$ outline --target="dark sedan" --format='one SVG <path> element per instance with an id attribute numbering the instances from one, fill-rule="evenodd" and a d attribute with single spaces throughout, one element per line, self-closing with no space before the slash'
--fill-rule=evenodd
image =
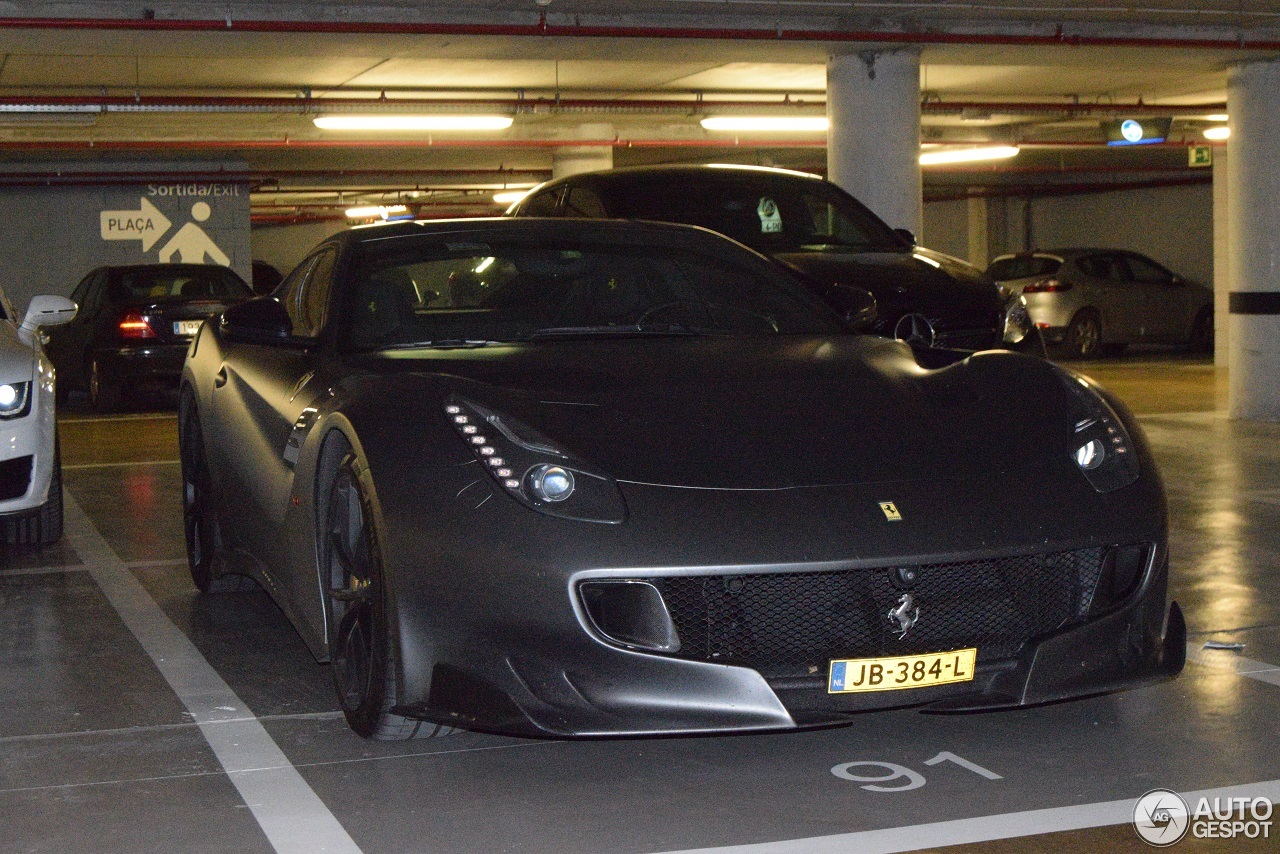
<path id="1" fill-rule="evenodd" d="M 848 722 L 853 711 L 907 705 L 956 710 L 1034 704 L 1166 679 L 1183 666 L 1186 627 L 1166 598 L 1168 562 L 1164 489 L 1142 436 L 1122 406 L 1096 386 L 1036 357 L 991 351 L 926 369 L 906 343 L 846 331 L 840 318 L 767 258 L 701 228 L 612 221 L 508 219 L 390 224 L 354 229 L 324 241 L 272 296 L 243 303 L 202 328 L 184 368 L 179 410 L 185 525 L 192 580 L 203 591 L 227 589 L 248 574 L 275 597 L 318 659 L 329 661 L 346 720 L 363 736 L 401 738 L 465 728 L 529 735 L 607 735 L 791 729 Z"/>
<path id="2" fill-rule="evenodd" d="M 76 389 L 85 392 L 94 411 L 109 412 L 118 407 L 127 391 L 142 385 L 176 388 L 188 344 L 206 318 L 252 296 L 251 288 L 233 271 L 222 266 L 186 264 L 154 264 L 97 268 L 85 276 L 70 297 L 81 307 L 74 321 L 49 331 L 48 353 L 58 372 L 58 390 L 61 395 Z"/>
<path id="3" fill-rule="evenodd" d="M 878 305 L 875 333 L 929 346 L 970 350 L 1009 347 L 1043 355 L 1042 343 L 1016 298 L 1010 302 L 981 271 L 956 258 L 917 246 L 909 233 L 892 229 L 840 187 L 808 173 L 759 167 L 714 165 L 637 167 L 581 174 L 548 182 L 511 207 L 508 215 L 637 219 L 695 224 L 724 234 L 788 266 L 821 297 L 843 312 L 841 285 L 870 291 Z"/>

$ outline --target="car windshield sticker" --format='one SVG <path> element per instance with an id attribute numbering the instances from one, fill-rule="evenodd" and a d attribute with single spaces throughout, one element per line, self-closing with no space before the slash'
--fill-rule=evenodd
<path id="1" fill-rule="evenodd" d="M 761 233 L 781 233 L 782 229 L 781 215 L 776 202 L 768 196 L 760 198 L 757 211 L 761 224 Z"/>

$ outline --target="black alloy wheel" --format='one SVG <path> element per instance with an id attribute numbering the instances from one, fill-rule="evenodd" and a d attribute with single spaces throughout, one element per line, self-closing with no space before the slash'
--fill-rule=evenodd
<path id="1" fill-rule="evenodd" d="M 189 394 L 184 394 L 180 409 L 180 452 L 184 529 L 187 558 L 193 584 L 203 593 L 232 592 L 251 588 L 252 582 L 240 576 L 230 575 L 219 577 L 215 576 L 214 565 L 220 542 L 220 535 L 213 499 L 210 475 L 204 450 L 202 430 L 198 415 Z"/>
<path id="2" fill-rule="evenodd" d="M 1066 349 L 1068 355 L 1074 358 L 1085 359 L 1098 355 L 1101 348 L 1101 339 L 1102 335 L 1101 324 L 1096 314 L 1090 311 L 1082 311 L 1075 316 L 1069 326 L 1064 341 Z"/>
<path id="3" fill-rule="evenodd" d="M 362 737 L 395 740 L 442 735 L 457 731 L 453 728 L 401 716 L 390 711 L 396 704 L 394 653 L 388 629 L 387 599 L 383 576 L 381 548 L 371 496 L 372 482 L 354 454 L 348 453 L 339 465 L 325 505 L 321 562 L 328 583 L 330 665 L 339 702 L 350 727 Z"/>

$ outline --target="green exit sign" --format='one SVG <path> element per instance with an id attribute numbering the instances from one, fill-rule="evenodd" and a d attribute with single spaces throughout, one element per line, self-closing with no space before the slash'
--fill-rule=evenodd
<path id="1" fill-rule="evenodd" d="M 1188 149 L 1189 162 L 1189 166 L 1194 167 L 1203 167 L 1212 166 L 1213 160 L 1212 148 L 1208 146 L 1193 146 Z"/>

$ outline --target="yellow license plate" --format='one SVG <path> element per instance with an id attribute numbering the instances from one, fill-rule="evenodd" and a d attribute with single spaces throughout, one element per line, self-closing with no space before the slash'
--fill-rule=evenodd
<path id="1" fill-rule="evenodd" d="M 971 681 L 974 677 L 977 648 L 970 648 L 945 652 L 893 657 L 838 660 L 830 662 L 828 693 L 871 692 L 915 688 Z"/>

